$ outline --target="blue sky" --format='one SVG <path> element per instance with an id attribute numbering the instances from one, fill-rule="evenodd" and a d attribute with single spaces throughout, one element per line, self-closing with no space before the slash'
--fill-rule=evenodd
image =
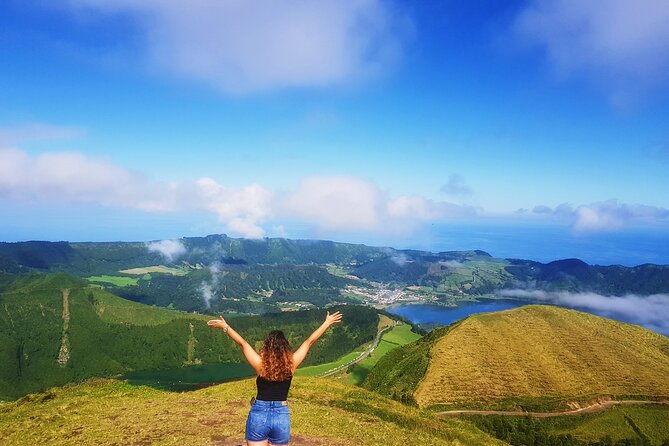
<path id="1" fill-rule="evenodd" d="M 663 0 L 612 0 L 605 10 L 598 1 L 543 0 L 496 2 L 351 0 L 339 2 L 260 1 L 74 0 L 59 2 L 9 0 L 0 6 L 0 240 L 19 240 L 31 238 L 100 240 L 165 238 L 221 232 L 250 237 L 285 235 L 428 247 L 435 227 L 556 227 L 577 240 L 646 232 L 655 234 L 658 251 L 666 252 L 669 229 L 669 8 Z"/>

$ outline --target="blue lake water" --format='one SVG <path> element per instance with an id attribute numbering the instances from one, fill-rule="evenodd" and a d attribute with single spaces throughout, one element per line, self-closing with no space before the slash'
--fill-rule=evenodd
<path id="1" fill-rule="evenodd" d="M 418 325 L 433 324 L 448 325 L 456 321 L 472 314 L 505 310 L 510 309 L 531 303 L 527 301 L 511 300 L 488 300 L 477 302 L 468 302 L 456 307 L 448 307 L 437 305 L 427 304 L 399 305 L 387 308 L 387 311 L 405 318 Z"/>

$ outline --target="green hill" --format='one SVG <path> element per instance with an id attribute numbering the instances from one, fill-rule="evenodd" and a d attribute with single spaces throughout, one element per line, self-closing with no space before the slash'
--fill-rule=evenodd
<path id="1" fill-rule="evenodd" d="M 241 352 L 222 331 L 212 329 L 205 324 L 211 316 L 192 314 L 147 306 L 122 299 L 79 279 L 60 273 L 16 277 L 10 282 L 5 282 L 0 297 L 0 400 L 17 398 L 24 394 L 93 377 L 112 376 L 135 370 L 169 369 L 195 364 L 208 364 L 244 361 Z M 375 338 L 379 317 L 375 310 L 366 307 L 346 306 L 341 308 L 347 323 L 331 330 L 317 343 L 304 363 L 310 365 L 331 361 Z M 250 342 L 259 345 L 268 331 L 275 328 L 284 330 L 292 346 L 300 343 L 323 321 L 324 309 L 256 316 L 236 317 L 232 323 Z"/>
<path id="2" fill-rule="evenodd" d="M 398 399 L 415 403 L 419 406 L 433 410 L 445 410 L 451 408 L 493 408 L 503 410 L 531 409 L 536 410 L 567 408 L 567 402 L 586 402 L 599 397 L 611 397 L 621 399 L 666 399 L 669 395 L 669 339 L 638 326 L 622 323 L 580 312 L 551 306 L 531 305 L 501 312 L 473 315 L 449 327 L 436 330 L 417 342 L 398 348 L 382 358 L 365 381 L 365 387 Z"/>
<path id="3" fill-rule="evenodd" d="M 507 287 L 533 288 L 551 291 L 557 291 L 564 290 L 574 292 L 590 291 L 608 295 L 623 295 L 627 293 L 644 294 L 663 293 L 669 291 L 669 265 L 644 264 L 633 267 L 627 267 L 619 265 L 604 266 L 594 265 L 589 265 L 578 259 L 564 259 L 545 264 L 526 260 L 509 260 L 510 264 L 505 267 L 506 272 L 512 275 L 513 279 L 507 283 Z"/>
<path id="4" fill-rule="evenodd" d="M 254 381 L 249 379 L 185 393 L 171 393 L 144 387 L 133 387 L 118 381 L 102 380 L 50 390 L 46 393 L 29 395 L 18 401 L 0 405 L 0 443 L 16 445 L 50 444 L 109 445 L 115 444 L 200 445 L 243 445 L 245 423 L 250 396 L 256 391 Z M 293 380 L 289 401 L 291 413 L 291 444 L 299 446 L 328 445 L 341 446 L 408 445 L 506 445 L 478 429 L 471 422 L 454 419 L 442 421 L 423 411 L 406 406 L 369 391 L 340 384 L 326 379 L 298 377 Z"/>
<path id="5" fill-rule="evenodd" d="M 250 239 L 232 238 L 222 234 L 203 237 L 186 237 L 179 240 L 184 253 L 173 260 L 174 264 L 184 260 L 191 264 L 210 264 L 216 262 L 229 265 L 260 264 L 289 264 L 296 265 L 337 263 L 335 264 L 355 264 L 367 262 L 373 259 L 386 256 L 382 249 L 363 245 L 319 240 L 295 240 L 280 238 Z M 64 242 L 29 241 L 13 243 L 0 242 L 0 267 L 5 265 L 14 269 L 22 267 L 40 270 L 63 271 L 76 275 L 85 276 L 116 273 L 121 270 L 160 264 L 167 261 L 159 253 L 148 249 L 149 244 L 142 242 Z"/>

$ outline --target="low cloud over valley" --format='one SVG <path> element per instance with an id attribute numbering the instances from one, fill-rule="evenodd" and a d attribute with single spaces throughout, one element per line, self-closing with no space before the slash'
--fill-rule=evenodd
<path id="1" fill-rule="evenodd" d="M 535 302 L 546 303 L 589 312 L 610 318 L 640 325 L 665 335 L 669 335 L 669 294 L 657 294 L 645 296 L 630 294 L 623 296 L 606 296 L 594 293 L 549 292 L 538 290 L 531 290 L 515 289 L 513 290 L 503 290 L 496 293 L 502 296 L 516 298 L 527 299 Z"/>

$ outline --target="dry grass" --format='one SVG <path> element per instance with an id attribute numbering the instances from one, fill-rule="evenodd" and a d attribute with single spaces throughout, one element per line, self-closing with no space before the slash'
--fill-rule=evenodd
<path id="1" fill-rule="evenodd" d="M 45 444 L 54 445 L 76 444 L 81 445 L 183 445 L 239 445 L 243 443 L 245 420 L 248 410 L 248 399 L 255 391 L 253 379 L 228 383 L 189 393 L 170 393 L 143 387 L 133 387 L 118 381 L 99 380 L 79 385 L 55 389 L 0 406 L 0 444 L 25 445 Z M 292 422 L 292 445 L 400 445 L 413 444 L 446 445 L 503 445 L 467 422 L 459 420 L 439 421 L 430 415 L 367 391 L 316 378 L 295 378 L 290 403 Z"/>
<path id="2" fill-rule="evenodd" d="M 379 317 L 378 330 L 381 330 L 388 327 L 392 327 L 394 325 L 394 321 L 390 318 L 389 317 L 379 313 Z"/>
<path id="3" fill-rule="evenodd" d="M 546 402 L 586 401 L 597 396 L 608 395 L 616 397 L 634 396 L 648 398 L 667 397 L 669 392 L 669 339 L 638 326 L 622 323 L 580 312 L 556 307 L 534 305 L 501 312 L 476 315 L 467 319 L 436 343 L 431 351 L 431 359 L 425 376 L 415 393 L 416 400 L 421 407 L 493 407 L 497 403 L 504 407 L 533 399 Z"/>
<path id="4" fill-rule="evenodd" d="M 156 266 L 153 266 L 134 268 L 118 271 L 121 273 L 133 275 L 143 275 L 149 273 L 157 273 L 170 274 L 178 276 L 182 276 L 187 274 L 188 272 L 186 269 L 182 268 L 169 267 L 164 265 L 160 265 Z"/>

